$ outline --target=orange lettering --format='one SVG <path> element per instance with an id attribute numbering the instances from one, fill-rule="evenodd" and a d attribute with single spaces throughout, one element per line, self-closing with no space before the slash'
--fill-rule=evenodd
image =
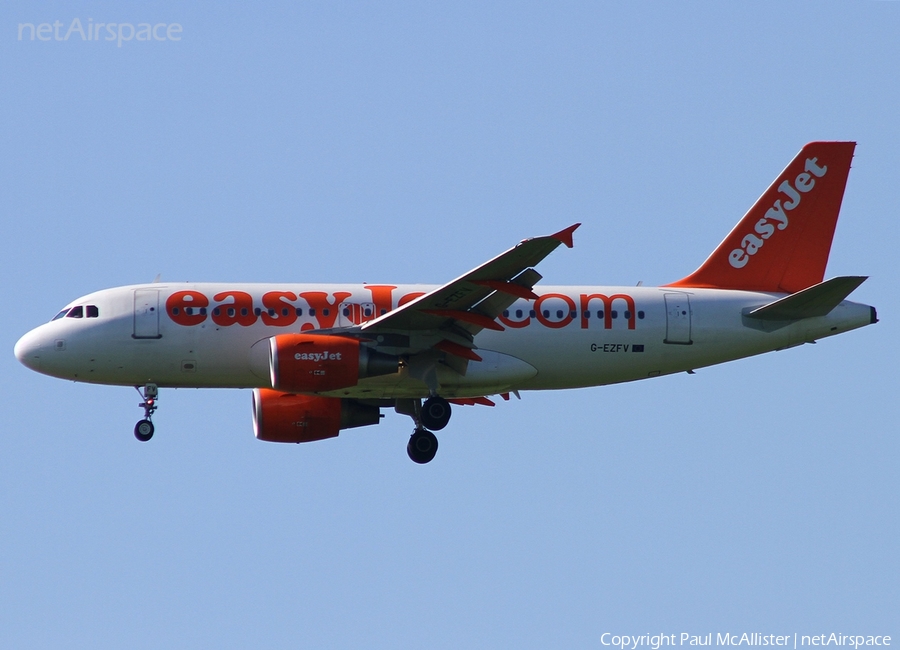
<path id="1" fill-rule="evenodd" d="M 292 292 L 282 291 L 272 291 L 263 295 L 262 300 L 263 305 L 266 310 L 261 314 L 261 318 L 264 324 L 268 326 L 286 327 L 294 323 L 297 319 L 297 315 L 295 306 L 287 301 L 292 301 L 297 299 L 297 295 Z M 274 311 L 274 315 L 270 314 L 268 310 Z"/>
<path id="2" fill-rule="evenodd" d="M 209 301 L 205 295 L 196 291 L 180 291 L 170 295 L 166 302 L 166 311 L 171 320 L 180 325 L 191 326 L 199 324 L 206 320 L 205 308 L 209 305 Z"/>
<path id="3" fill-rule="evenodd" d="M 215 295 L 213 299 L 217 302 L 230 298 L 234 301 L 218 305 L 213 309 L 212 318 L 217 325 L 226 326 L 237 324 L 244 326 L 252 326 L 258 318 L 254 312 L 252 297 L 247 293 L 239 291 L 226 291 Z"/>
<path id="4" fill-rule="evenodd" d="M 424 295 L 424 292 L 414 292 L 407 294 L 400 298 L 398 302 L 398 307 L 408 303 Z"/>
<path id="5" fill-rule="evenodd" d="M 305 299 L 311 308 L 315 309 L 315 315 L 320 329 L 330 328 L 334 326 L 335 321 L 338 315 L 338 305 L 352 294 L 348 292 L 335 292 L 333 302 L 328 302 L 328 294 L 324 292 L 313 291 L 299 294 L 299 297 Z"/>
<path id="6" fill-rule="evenodd" d="M 392 292 L 397 287 L 388 285 L 368 285 L 364 287 L 372 293 L 372 301 L 375 306 L 375 312 L 374 317 L 378 317 L 392 310 L 393 308 Z"/>
<path id="7" fill-rule="evenodd" d="M 547 327 L 555 329 L 561 328 L 571 323 L 573 319 L 571 313 L 576 310 L 575 303 L 570 297 L 563 294 L 552 293 L 542 295 L 535 301 L 534 306 L 536 317 L 541 324 Z M 562 300 L 566 303 L 567 307 L 565 315 L 562 320 L 557 322 L 551 321 L 546 317 L 542 313 L 541 307 L 544 301 L 551 298 L 557 298 Z"/>
<path id="8" fill-rule="evenodd" d="M 607 296 L 602 294 L 581 294 L 580 299 L 582 313 L 581 318 L 581 329 L 588 329 L 588 320 L 587 313 L 590 301 L 594 299 L 603 301 L 604 321 L 604 329 L 612 329 L 612 305 L 613 301 L 620 299 L 625 301 L 628 312 L 628 329 L 635 329 L 635 304 L 632 297 L 624 294 L 616 294 L 611 296 Z"/>

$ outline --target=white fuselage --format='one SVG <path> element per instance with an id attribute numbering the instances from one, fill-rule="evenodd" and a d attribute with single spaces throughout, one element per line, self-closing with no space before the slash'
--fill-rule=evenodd
<path id="1" fill-rule="evenodd" d="M 505 331 L 484 330 L 474 338 L 481 361 L 469 361 L 465 375 L 438 364 L 439 393 L 449 398 L 481 396 L 514 390 L 562 389 L 632 381 L 696 368 L 793 346 L 873 323 L 872 308 L 845 300 L 827 315 L 766 327 L 745 314 L 786 294 L 704 289 L 680 290 L 644 287 L 540 286 L 537 300 L 519 299 L 498 319 Z M 83 307 L 80 317 L 64 316 L 31 330 L 16 345 L 16 356 L 31 369 L 56 377 L 101 384 L 172 387 L 270 387 L 268 339 L 280 334 L 358 325 L 435 288 L 427 285 L 294 285 L 169 283 L 127 286 L 92 293 L 69 304 L 70 308 Z M 326 394 L 337 397 L 384 399 L 428 396 L 430 388 L 416 375 L 414 360 L 397 373 L 362 380 L 355 386 Z M 397 336 L 426 340 L 429 332 L 399 332 Z"/>

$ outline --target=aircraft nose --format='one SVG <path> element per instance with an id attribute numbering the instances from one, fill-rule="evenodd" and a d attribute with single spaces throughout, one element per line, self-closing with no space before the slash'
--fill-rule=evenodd
<path id="1" fill-rule="evenodd" d="M 41 356 L 43 351 L 41 337 L 37 330 L 32 330 L 20 338 L 16 344 L 14 349 L 14 353 L 19 362 L 31 369 L 39 372 Z"/>

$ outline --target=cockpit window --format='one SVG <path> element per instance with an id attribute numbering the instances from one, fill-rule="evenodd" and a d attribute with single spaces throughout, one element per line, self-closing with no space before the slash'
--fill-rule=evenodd
<path id="1" fill-rule="evenodd" d="M 88 305 L 86 306 L 79 306 L 64 309 L 57 314 L 52 320 L 54 321 L 65 317 L 72 318 L 81 318 L 85 317 L 90 318 L 99 318 L 99 308 L 95 305 Z"/>

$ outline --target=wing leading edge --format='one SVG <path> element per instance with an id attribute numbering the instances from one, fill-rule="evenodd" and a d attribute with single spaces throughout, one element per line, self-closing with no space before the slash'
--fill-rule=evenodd
<path id="1" fill-rule="evenodd" d="M 518 298 L 537 298 L 531 288 L 542 278 L 533 268 L 561 244 L 573 247 L 572 234 L 581 224 L 575 225 L 552 235 L 527 239 L 503 253 L 454 280 L 364 325 L 362 331 L 375 331 L 385 328 L 393 330 L 410 330 L 435 329 L 450 321 L 474 334 L 484 329 L 504 329 L 493 320 Z"/>
<path id="2" fill-rule="evenodd" d="M 482 357 L 476 352 L 475 335 L 485 329 L 501 331 L 505 329 L 496 319 L 508 307 L 520 298 L 537 299 L 533 289 L 542 276 L 533 267 L 564 243 L 569 248 L 573 247 L 573 233 L 582 224 L 576 223 L 554 234 L 523 240 L 510 249 L 458 278 L 379 317 L 355 327 L 311 331 L 307 334 L 331 334 L 376 342 L 377 347 L 407 358 L 412 356 L 431 357 L 431 362 L 422 357 L 421 364 L 430 367 L 438 357 L 449 367 L 464 375 L 469 361 L 481 361 Z"/>
<path id="3" fill-rule="evenodd" d="M 542 276 L 533 268 L 560 245 L 573 246 L 573 233 L 581 224 L 577 223 L 554 234 L 524 240 L 512 248 L 454 280 L 390 312 L 362 325 L 359 332 L 366 337 L 394 333 L 433 333 L 425 347 L 430 347 L 466 360 L 481 360 L 475 351 L 474 336 L 484 329 L 503 330 L 503 326 L 495 319 L 518 298 L 536 299 L 533 288 Z"/>

